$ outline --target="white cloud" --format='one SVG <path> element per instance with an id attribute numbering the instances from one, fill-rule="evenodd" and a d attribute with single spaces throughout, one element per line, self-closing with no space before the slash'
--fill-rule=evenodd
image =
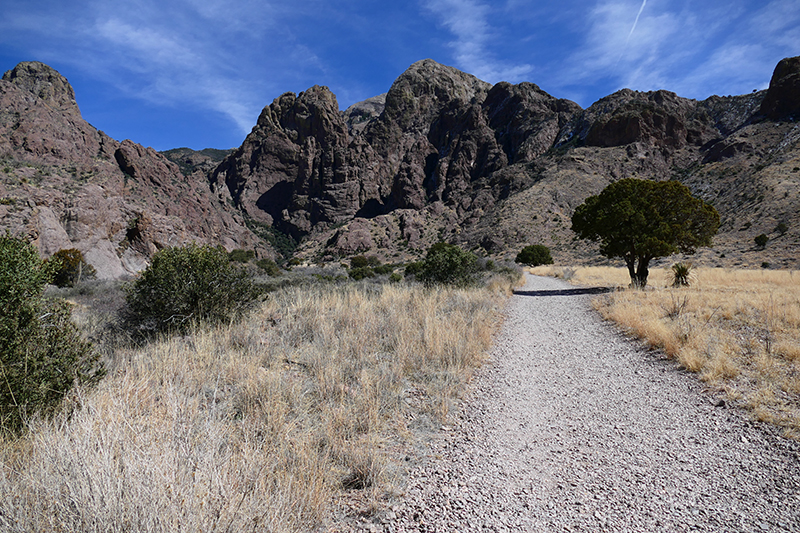
<path id="1" fill-rule="evenodd" d="M 667 89 L 686 97 L 703 98 L 715 93 L 738 94 L 765 87 L 769 80 L 768 74 L 782 54 L 795 56 L 800 50 L 800 0 L 776 0 L 754 10 L 748 3 L 737 0 L 713 1 L 706 3 L 687 3 L 681 8 L 671 4 L 638 0 L 602 0 L 585 17 L 586 30 L 582 46 L 572 54 L 566 68 L 557 76 L 559 86 L 568 87 L 583 83 L 596 84 L 602 80 L 616 89 L 627 87 L 639 90 Z"/>
<path id="2" fill-rule="evenodd" d="M 529 64 L 510 65 L 496 60 L 488 49 L 492 39 L 496 38 L 495 31 L 488 22 L 490 8 L 473 0 L 429 0 L 424 6 L 435 14 L 455 38 L 449 45 L 453 50 L 456 63 L 459 68 L 489 82 L 508 81 L 514 82 L 519 81 L 531 72 L 532 68 Z"/>

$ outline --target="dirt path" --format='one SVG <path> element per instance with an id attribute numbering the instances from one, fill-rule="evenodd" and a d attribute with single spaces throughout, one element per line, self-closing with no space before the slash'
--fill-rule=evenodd
<path id="1" fill-rule="evenodd" d="M 616 532 L 683 531 L 800 531 L 800 445 L 769 428 L 750 423 L 742 413 L 717 404 L 719 399 L 703 391 L 700 381 L 676 368 L 675 364 L 619 335 L 590 308 L 590 296 L 558 280 L 528 276 L 527 284 L 509 302 L 506 322 L 493 350 L 491 362 L 479 372 L 454 426 L 433 444 L 429 459 L 412 473 L 404 501 L 363 526 L 370 531 L 612 531 Z"/>

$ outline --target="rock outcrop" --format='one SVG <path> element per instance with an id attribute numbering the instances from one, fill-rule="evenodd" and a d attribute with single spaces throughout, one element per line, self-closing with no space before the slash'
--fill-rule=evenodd
<path id="1" fill-rule="evenodd" d="M 109 276 L 138 270 L 158 247 L 195 240 L 272 254 L 270 248 L 244 226 L 257 227 L 261 237 L 282 233 L 300 243 L 296 256 L 318 262 L 358 253 L 380 254 L 388 261 L 414 258 L 439 239 L 454 242 L 494 257 L 511 258 L 524 244 L 539 243 L 550 246 L 557 261 L 593 261 L 599 257 L 593 247 L 573 239 L 569 221 L 575 207 L 613 181 L 626 177 L 680 180 L 721 212 L 723 221 L 716 252 L 703 250 L 699 259 L 709 264 L 757 266 L 762 263 L 797 267 L 800 242 L 800 128 L 794 122 L 800 109 L 800 57 L 780 62 L 767 91 L 695 101 L 667 91 L 619 91 L 583 109 L 572 101 L 555 98 L 532 83 L 490 85 L 471 75 L 429 60 L 419 61 L 398 77 L 388 92 L 340 111 L 334 93 L 318 85 L 299 94 L 285 93 L 266 106 L 241 146 L 229 152 L 179 149 L 160 154 L 129 141 L 117 142 L 83 122 L 68 81 L 43 64 L 22 64 L 0 80 L 0 149 L 6 169 L 0 191 L 0 220 L 6 228 L 33 236 L 44 254 L 75 245 L 107 267 L 97 269 Z M 779 223 L 782 229 L 764 252 L 748 244 L 757 233 L 774 234 Z"/>
<path id="2" fill-rule="evenodd" d="M 0 225 L 15 234 L 30 237 L 45 257 L 65 248 L 79 248 L 101 278 L 115 278 L 141 270 L 154 252 L 163 247 L 192 241 L 222 244 L 228 248 L 259 248 L 264 255 L 271 252 L 244 224 L 240 213 L 218 201 L 211 193 L 204 175 L 186 177 L 175 164 L 159 153 L 128 140 L 119 142 L 98 131 L 82 118 L 70 83 L 55 70 L 41 63 L 22 63 L 5 74 L 0 82 L 0 158 L 3 169 L 0 182 Z"/>
<path id="3" fill-rule="evenodd" d="M 777 64 L 770 85 L 761 107 L 761 113 L 771 119 L 776 120 L 787 117 L 794 117 L 800 114 L 800 57 L 785 58 Z"/>

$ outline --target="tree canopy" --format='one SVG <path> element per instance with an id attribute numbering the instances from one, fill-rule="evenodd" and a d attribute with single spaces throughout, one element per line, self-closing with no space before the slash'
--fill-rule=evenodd
<path id="1" fill-rule="evenodd" d="M 417 269 L 416 278 L 427 286 L 438 285 L 450 285 L 458 287 L 467 287 L 476 283 L 479 269 L 477 257 L 469 251 L 465 251 L 457 246 L 440 241 L 429 248 L 426 255 Z"/>
<path id="2" fill-rule="evenodd" d="M 553 264 L 553 260 L 549 248 L 544 245 L 530 245 L 523 248 L 518 254 L 515 259 L 515 262 L 530 266 L 536 266 L 549 264 Z"/>
<path id="3" fill-rule="evenodd" d="M 650 260 L 676 253 L 692 254 L 699 246 L 709 246 L 720 225 L 719 213 L 712 206 L 693 196 L 686 186 L 676 181 L 660 182 L 627 178 L 608 185 L 599 195 L 591 196 L 577 208 L 572 217 L 572 230 L 581 238 L 600 242 L 600 253 L 609 258 L 619 257 L 625 260 L 633 286 L 646 287 Z"/>

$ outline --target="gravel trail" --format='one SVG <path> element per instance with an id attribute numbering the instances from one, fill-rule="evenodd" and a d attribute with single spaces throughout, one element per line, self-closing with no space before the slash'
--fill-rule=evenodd
<path id="1" fill-rule="evenodd" d="M 478 372 L 453 426 L 431 445 L 430 456 L 412 471 L 404 499 L 362 527 L 374 531 L 523 531 L 546 532 L 580 531 L 649 532 L 714 531 L 747 532 L 800 531 L 800 443 L 784 439 L 772 428 L 749 422 L 745 414 L 721 404 L 695 377 L 679 371 L 674 363 L 619 334 L 590 308 L 590 295 L 559 280 L 528 276 L 526 285 L 511 298 L 504 327 L 497 340 L 489 363 Z"/>

